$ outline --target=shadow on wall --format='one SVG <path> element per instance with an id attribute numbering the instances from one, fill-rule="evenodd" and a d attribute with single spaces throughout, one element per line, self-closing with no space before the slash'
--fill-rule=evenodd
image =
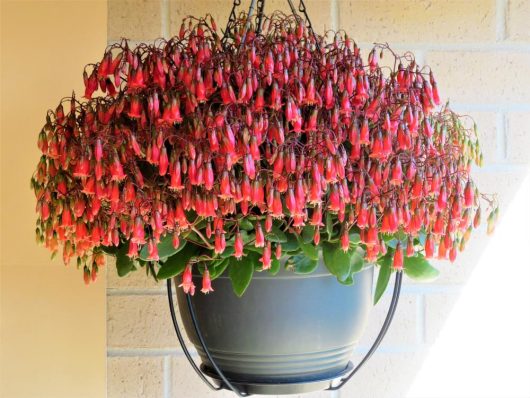
<path id="1" fill-rule="evenodd" d="M 493 236 L 475 237 L 473 245 L 477 253 L 475 258 L 465 263 L 459 262 L 446 267 L 464 267 L 468 268 L 458 285 L 445 285 L 437 283 L 430 285 L 407 284 L 399 306 L 402 313 L 411 311 L 416 314 L 396 314 L 395 322 L 380 350 L 359 373 L 346 390 L 341 392 L 342 397 L 399 398 L 408 397 L 412 398 L 525 397 L 530 395 L 530 343 L 527 337 L 530 333 L 530 290 L 526 287 L 530 276 L 530 261 L 516 248 L 525 248 L 530 240 L 530 175 L 527 169 L 519 185 L 513 184 L 508 197 L 501 201 L 503 214 Z M 382 316 L 387 306 L 375 312 L 380 315 L 372 318 L 370 328 L 376 329 L 382 322 Z M 410 337 L 416 329 L 416 342 L 410 343 Z M 355 355 L 353 360 L 358 362 L 362 355 Z M 372 339 L 375 329 L 368 332 Z"/>

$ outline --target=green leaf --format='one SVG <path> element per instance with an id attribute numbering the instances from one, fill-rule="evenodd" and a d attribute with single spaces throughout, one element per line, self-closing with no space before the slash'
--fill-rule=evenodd
<path id="1" fill-rule="evenodd" d="M 232 256 L 235 252 L 235 248 L 232 246 L 227 246 L 224 251 L 219 256 L 222 258 L 227 258 Z"/>
<path id="2" fill-rule="evenodd" d="M 134 269 L 134 263 L 131 258 L 127 256 L 128 248 L 128 244 L 122 244 L 116 253 L 116 262 L 117 272 L 120 277 L 124 276 Z"/>
<path id="3" fill-rule="evenodd" d="M 271 268 L 268 270 L 271 275 L 275 275 L 280 271 L 281 265 L 279 260 L 275 258 L 273 258 L 271 262 Z"/>
<path id="4" fill-rule="evenodd" d="M 214 280 L 220 276 L 221 276 L 228 266 L 230 261 L 229 259 L 223 259 L 222 261 L 213 263 L 211 265 L 209 268 L 210 274 L 211 279 Z"/>
<path id="5" fill-rule="evenodd" d="M 350 273 L 351 259 L 351 251 L 345 252 L 343 251 L 339 243 L 335 244 L 327 242 L 322 243 L 322 248 L 324 263 L 330 272 L 334 275 L 340 280 L 346 280 Z"/>
<path id="6" fill-rule="evenodd" d="M 277 226 L 273 224 L 271 231 L 271 232 L 267 233 L 266 236 L 267 240 L 271 241 L 272 242 L 278 242 L 280 243 L 287 242 L 287 237 L 285 233 Z"/>
<path id="7" fill-rule="evenodd" d="M 182 273 L 190 259 L 195 256 L 197 249 L 195 246 L 190 244 L 191 245 L 185 245 L 182 250 L 172 256 L 168 258 L 166 262 L 162 264 L 157 274 L 157 279 L 167 279 L 178 275 Z"/>
<path id="8" fill-rule="evenodd" d="M 379 266 L 380 264 L 379 271 L 376 286 L 374 298 L 374 305 L 377 304 L 380 299 L 384 293 L 388 285 L 392 271 L 391 269 L 392 257 L 387 254 L 379 260 Z"/>
<path id="9" fill-rule="evenodd" d="M 360 234 L 356 232 L 350 232 L 349 236 L 350 244 L 356 244 L 360 243 Z"/>
<path id="10" fill-rule="evenodd" d="M 349 274 L 347 278 L 343 280 L 339 279 L 338 280 L 341 284 L 349 286 L 354 284 L 354 279 L 353 274 Z"/>
<path id="11" fill-rule="evenodd" d="M 315 227 L 311 225 L 307 225 L 303 228 L 302 232 L 302 236 L 304 243 L 311 243 L 313 240 L 314 239 Z"/>
<path id="12" fill-rule="evenodd" d="M 302 254 L 290 257 L 288 261 L 294 268 L 294 272 L 298 274 L 308 274 L 313 272 L 318 266 L 318 260 L 312 259 Z"/>
<path id="13" fill-rule="evenodd" d="M 248 287 L 252 278 L 255 266 L 254 259 L 256 257 L 248 255 L 240 260 L 235 259 L 233 257 L 229 259 L 229 276 L 231 280 L 234 292 L 237 296 L 241 297 Z"/>
<path id="14" fill-rule="evenodd" d="M 438 277 L 440 272 L 435 268 L 431 266 L 427 260 L 422 256 L 416 256 L 414 257 L 405 257 L 404 262 L 404 271 L 407 276 L 417 281 L 424 282 L 429 282 L 434 280 Z"/>
<path id="15" fill-rule="evenodd" d="M 119 249 L 119 247 L 113 246 L 100 246 L 101 250 L 106 254 L 111 255 L 116 255 Z M 128 247 L 128 244 L 123 244 L 123 243 L 120 245 L 124 245 Z"/>
<path id="16" fill-rule="evenodd" d="M 250 230 L 254 230 L 254 226 L 247 218 L 243 218 L 239 220 L 239 225 L 240 229 L 250 231 Z"/>
<path id="17" fill-rule="evenodd" d="M 364 254 L 364 250 L 360 247 L 356 247 L 353 252 L 351 256 L 351 264 L 350 262 L 351 267 L 350 271 L 352 274 L 355 273 L 360 272 L 363 268 L 365 264 Z"/>
<path id="18" fill-rule="evenodd" d="M 289 233 L 286 234 L 287 241 L 282 243 L 282 251 L 287 252 L 298 250 L 300 246 L 296 237 L 296 235 Z"/>
<path id="19" fill-rule="evenodd" d="M 158 248 L 158 253 L 160 258 L 164 258 L 169 257 L 180 251 L 186 244 L 186 239 L 180 239 L 179 247 L 175 249 L 173 246 L 173 238 L 172 234 L 165 234 L 161 239 L 157 246 Z M 144 260 L 148 260 L 148 246 L 146 243 L 142 248 L 139 254 L 140 259 Z"/>
<path id="20" fill-rule="evenodd" d="M 263 254 L 263 247 L 255 247 L 254 243 L 247 245 L 245 245 L 244 249 L 253 253 L 257 253 L 261 255 Z"/>
<path id="21" fill-rule="evenodd" d="M 318 248 L 312 244 L 310 243 L 304 243 L 302 236 L 296 235 L 297 240 L 300 247 L 305 255 L 310 258 L 314 260 L 318 260 Z"/>

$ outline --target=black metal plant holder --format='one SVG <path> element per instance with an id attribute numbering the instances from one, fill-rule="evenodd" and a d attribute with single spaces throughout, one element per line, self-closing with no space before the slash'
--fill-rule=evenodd
<path id="1" fill-rule="evenodd" d="M 246 392 L 245 383 L 238 382 L 227 378 L 214 359 L 206 345 L 204 338 L 200 330 L 194 308 L 189 294 L 186 295 L 187 305 L 192 323 L 200 344 L 212 366 L 220 382 L 217 386 L 207 379 L 207 374 L 196 365 L 187 347 L 179 327 L 175 311 L 172 288 L 172 279 L 167 279 L 167 285 L 168 297 L 171 316 L 178 340 L 185 355 L 193 369 L 209 388 L 215 391 L 223 389 L 230 390 L 240 397 L 247 397 L 252 395 Z M 377 349 L 387 332 L 393 319 L 400 295 L 402 280 L 402 271 L 397 271 L 395 277 L 392 299 L 384 322 L 378 335 L 371 347 L 356 367 L 349 363 L 348 366 L 342 373 L 346 372 L 348 374 L 340 378 L 338 385 L 333 385 L 333 381 L 339 377 L 330 380 L 329 387 L 325 390 L 333 391 L 341 389 L 361 368 L 370 358 Z M 258 23 L 257 32 L 261 31 L 262 22 L 265 0 L 252 0 L 248 12 L 249 21 L 253 13 L 257 2 Z M 299 0 L 299 6 L 298 11 L 303 13 L 309 29 L 315 37 L 315 44 L 318 50 L 320 50 L 319 44 L 309 18 L 306 7 L 303 0 Z M 234 0 L 227 26 L 224 33 L 223 42 L 227 39 L 231 24 L 236 20 L 236 8 L 241 4 L 241 0 Z M 296 15 L 296 9 L 291 0 L 287 0 L 292 13 Z M 245 35 L 242 41 L 245 42 Z M 240 388 L 236 387 L 237 384 Z"/>
<path id="2" fill-rule="evenodd" d="M 236 383 L 240 386 L 245 383 L 238 383 L 226 377 L 213 358 L 207 346 L 200 330 L 194 308 L 189 294 L 185 295 L 190 316 L 193 326 L 202 348 L 221 382 L 217 387 L 207 379 L 205 374 L 194 362 L 185 342 L 179 327 L 175 311 L 174 305 L 171 279 L 167 279 L 167 285 L 168 297 L 171 316 L 178 339 L 183 351 L 191 366 L 208 387 L 216 391 L 223 389 L 231 390 L 240 397 L 246 397 L 251 395 L 246 392 L 244 386 L 240 389 L 235 386 Z M 350 363 L 347 369 L 351 368 L 348 374 L 340 379 L 339 383 L 334 386 L 332 379 L 327 390 L 332 391 L 339 390 L 353 377 L 370 358 L 380 345 L 390 326 L 393 319 L 400 295 L 402 280 L 402 271 L 397 271 L 395 277 L 392 299 L 384 322 L 380 331 L 376 339 L 369 350 L 355 368 Z"/>

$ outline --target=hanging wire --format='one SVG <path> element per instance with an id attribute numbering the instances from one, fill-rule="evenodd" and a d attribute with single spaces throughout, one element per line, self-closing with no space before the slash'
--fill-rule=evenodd
<path id="1" fill-rule="evenodd" d="M 312 24 L 307 11 L 307 8 L 303 0 L 300 0 L 299 5 L 299 10 L 302 14 L 303 13 L 308 25 L 308 27 L 313 36 L 317 50 L 320 52 L 320 45 L 316 34 L 312 26 Z M 291 0 L 287 1 L 291 4 Z"/>
<path id="2" fill-rule="evenodd" d="M 229 18 L 226 25 L 222 40 L 221 39 L 222 44 L 224 44 L 228 38 L 228 34 L 232 26 L 236 20 L 236 8 L 241 4 L 241 0 L 234 0 L 233 3 L 231 11 L 229 15 Z"/>
<path id="3" fill-rule="evenodd" d="M 290 7 L 291 11 L 293 15 L 297 15 L 296 9 L 293 3 L 292 4 L 292 0 L 287 0 L 288 3 Z"/>
<path id="4" fill-rule="evenodd" d="M 242 48 L 245 43 L 247 34 L 251 24 L 251 18 L 253 14 L 256 3 L 256 0 L 251 0 L 251 1 L 247 15 L 247 21 L 245 26 L 245 30 L 241 41 L 241 46 Z"/>
<path id="5" fill-rule="evenodd" d="M 258 19 L 256 33 L 258 35 L 261 33 L 262 25 L 264 14 L 264 12 L 265 0 L 258 0 L 257 3 L 257 13 Z"/>

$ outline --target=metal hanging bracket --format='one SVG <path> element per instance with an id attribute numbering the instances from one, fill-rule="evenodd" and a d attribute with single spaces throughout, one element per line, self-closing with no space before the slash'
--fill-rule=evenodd
<path id="1" fill-rule="evenodd" d="M 193 326 L 202 348 L 221 382 L 218 386 L 213 385 L 207 378 L 207 376 L 195 363 L 187 347 L 179 327 L 174 306 L 172 287 L 172 279 L 167 279 L 167 288 L 170 311 L 173 323 L 178 340 L 185 355 L 193 369 L 208 387 L 215 391 L 223 389 L 230 390 L 240 397 L 247 397 L 253 394 L 248 393 L 244 387 L 240 388 L 236 387 L 235 382 L 226 377 L 215 361 L 208 348 L 200 329 L 190 295 L 186 295 L 187 306 L 192 322 Z M 361 368 L 370 358 L 380 345 L 390 326 L 396 310 L 401 290 L 402 278 L 402 270 L 396 272 L 392 298 L 385 320 L 379 333 L 376 339 L 369 350 L 357 366 L 350 370 L 347 376 L 342 377 L 338 385 L 333 386 L 333 380 L 326 390 L 331 391 L 335 391 L 341 389 Z M 236 384 L 241 385 L 241 383 Z"/>

